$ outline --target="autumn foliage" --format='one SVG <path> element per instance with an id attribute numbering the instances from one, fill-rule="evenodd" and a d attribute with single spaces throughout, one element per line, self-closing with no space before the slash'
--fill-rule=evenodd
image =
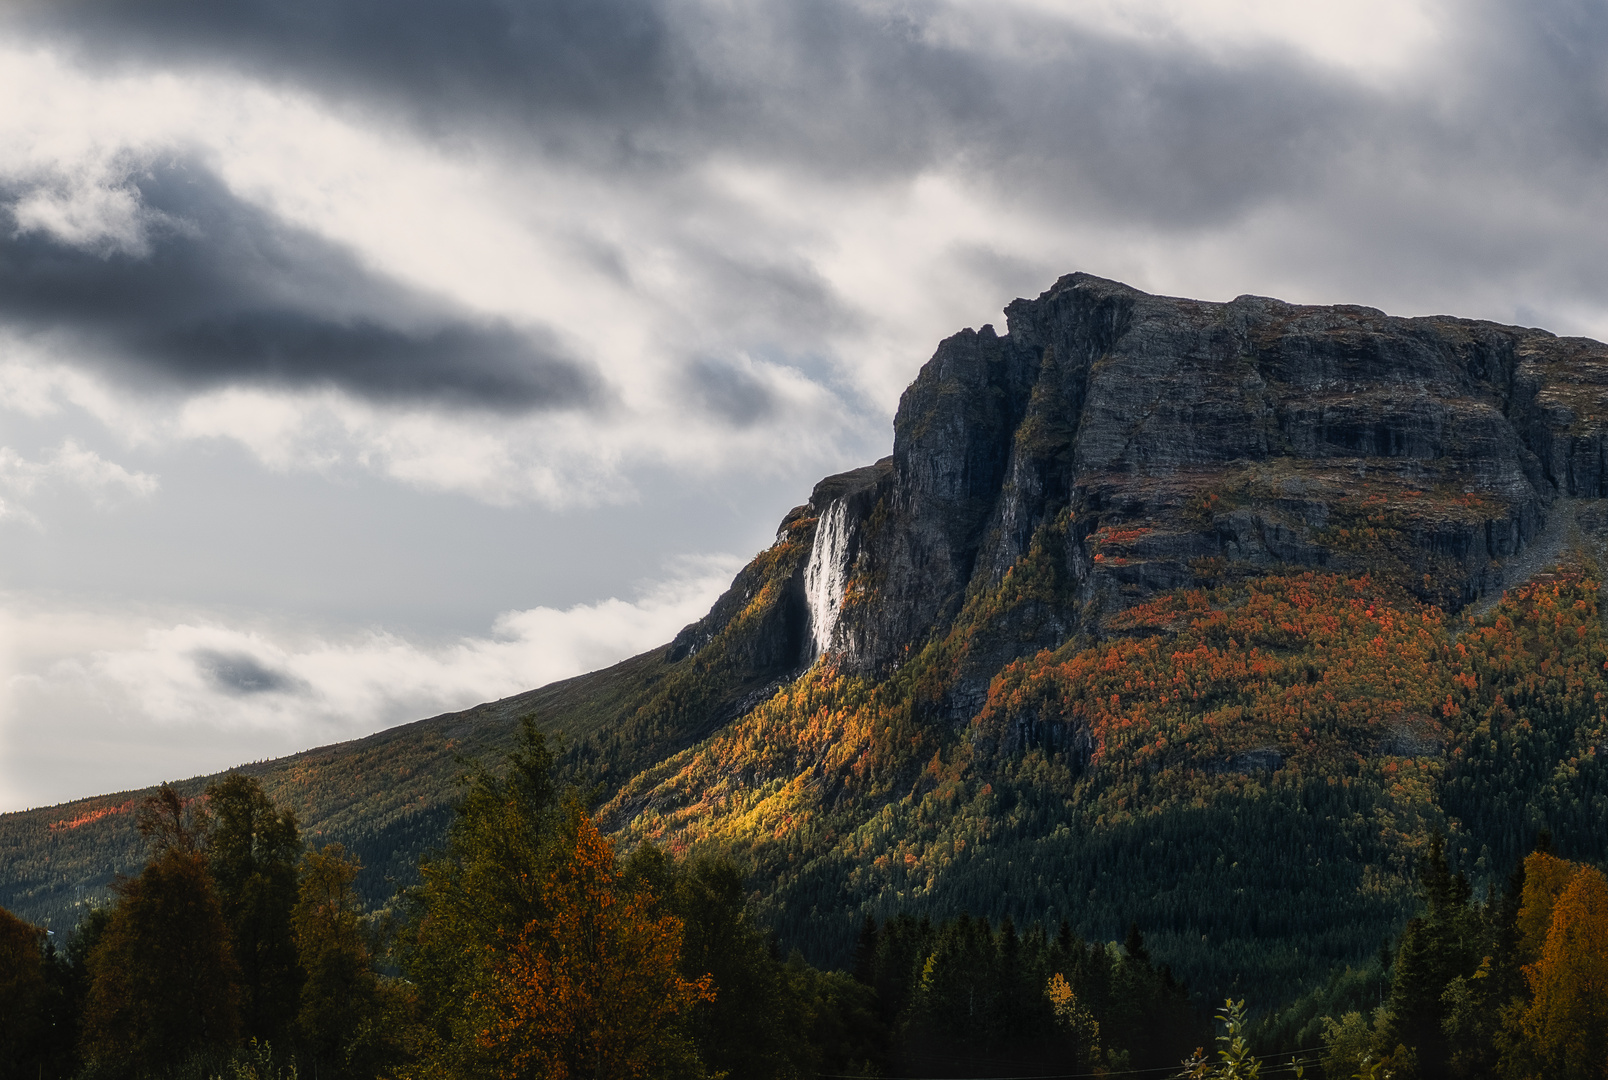
<path id="1" fill-rule="evenodd" d="M 1432 1077 L 1603 1078 L 1608 1055 L 1608 859 L 1608 648 L 1597 580 L 1581 566 L 1538 577 L 1482 612 L 1452 616 L 1386 576 L 1303 573 L 1239 578 L 1220 565 L 1188 587 L 1122 610 L 1091 611 L 1083 637 L 1044 623 L 1068 602 L 1064 553 L 1040 537 L 1029 557 L 965 598 L 962 614 L 875 678 L 827 659 L 782 684 L 732 684 L 739 633 L 702 641 L 604 738 L 551 755 L 531 722 L 511 756 L 471 770 L 445 840 L 384 919 L 365 919 L 355 891 L 359 864 L 333 849 L 306 855 L 293 820 L 242 779 L 213 790 L 219 835 L 170 791 L 141 817 L 159 850 L 92 940 L 83 1048 L 95 1060 L 169 1061 L 265 1032 L 321 1076 L 784 1077 L 885 1066 L 944 1039 L 978 1060 L 1030 1042 L 1093 1068 L 1160 1053 L 1153 1031 L 1190 1028 L 1182 982 L 1201 999 L 1249 996 L 1253 1008 L 1294 1001 L 1288 1046 L 1313 1047 L 1327 1019 L 1334 1062 Z M 733 627 L 765 617 L 801 552 L 784 543 L 761 569 L 765 603 L 743 601 Z M 865 979 L 818 971 L 802 958 L 846 966 L 857 925 L 873 928 Z M 1113 561 L 1138 537 L 1109 530 L 1091 542 Z M 401 979 L 374 971 L 386 924 Z M 600 783 L 595 819 L 565 779 Z M 1148 953 L 1104 945 L 1137 923 Z M 41 939 L 27 927 L 7 937 L 31 958 Z M 182 1000 L 188 1019 L 169 1031 L 158 1011 Z M 651 766 L 617 748 L 641 738 Z M 1529 853 L 1544 830 L 1556 847 Z M 1066 922 L 1053 944 L 1044 919 Z"/>
<path id="2" fill-rule="evenodd" d="M 1561 1079 L 1608 1077 L 1608 881 L 1597 867 L 1573 864 L 1539 852 L 1525 860 L 1526 884 L 1520 918 L 1524 931 L 1523 952 L 1535 958 L 1522 968 L 1531 996 L 1529 1003 L 1514 1010 L 1517 1024 L 1539 1068 L 1534 1075 Z"/>
<path id="3" fill-rule="evenodd" d="M 494 1022 L 480 1035 L 502 1075 L 510 1078 L 534 1075 L 559 1080 L 581 1077 L 625 1080 L 666 1074 L 667 1066 L 678 1059 L 686 1069 L 696 1069 L 696 1052 L 676 1027 L 695 1003 L 715 997 L 710 975 L 691 982 L 679 974 L 683 922 L 672 914 L 655 914 L 655 899 L 643 889 L 628 888 L 623 881 L 612 845 L 600 835 L 590 818 L 576 811 L 568 826 L 574 837 L 564 858 L 549 876 L 545 892 L 550 915 L 529 922 L 504 950 L 488 944 L 494 976 L 490 1003 Z"/>

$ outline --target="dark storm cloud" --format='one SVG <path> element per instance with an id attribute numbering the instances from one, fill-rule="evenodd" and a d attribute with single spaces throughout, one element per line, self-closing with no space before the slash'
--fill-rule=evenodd
<path id="1" fill-rule="evenodd" d="M 688 401 L 704 412 L 737 428 L 746 428 L 772 417 L 777 411 L 779 404 L 771 389 L 751 374 L 725 363 L 709 359 L 697 359 L 685 366 L 683 391 Z"/>
<path id="2" fill-rule="evenodd" d="M 287 673 L 273 669 L 247 653 L 203 649 L 194 651 L 191 655 L 197 669 L 213 687 L 232 696 L 249 696 L 268 693 L 303 693 L 309 688 L 305 682 Z"/>
<path id="3" fill-rule="evenodd" d="M 1414 293 L 1426 279 L 1469 288 L 1460 275 L 1545 280 L 1548 291 L 1592 296 L 1605 276 L 1596 229 L 1558 228 L 1597 198 L 1608 154 L 1608 7 L 1597 0 L 1478 0 L 1437 8 L 1435 38 L 1408 67 L 1374 86 L 1285 46 L 1220 43 L 1205 50 L 1180 37 L 1123 38 L 1022 8 L 839 0 L 773 0 L 734 5 L 706 0 L 184 0 L 22 0 L 0 19 L 94 64 L 240 71 L 414 126 L 429 135 L 567 163 L 645 194 L 675 190 L 705 162 L 734 160 L 849 188 L 942 171 L 1049 218 L 1172 234 L 1237 225 L 1263 209 L 1292 212 L 1301 250 L 1279 254 L 1292 265 L 1333 267 L 1328 285 L 1376 284 Z M 777 272 L 690 229 L 680 248 L 733 334 L 784 332 L 817 349 L 820 331 L 858 304 L 783 267 Z M 602 247 L 586 256 L 629 288 L 632 261 Z M 704 218 L 727 215 L 726 196 L 706 186 Z M 752 246 L 786 249 L 791 239 L 759 233 Z"/>
<path id="4" fill-rule="evenodd" d="M 983 14 L 936 4 L 859 4 L 843 0 L 706 5 L 690 0 L 209 0 L 37 0 L 11 6 L 11 25 L 82 50 L 98 63 L 175 64 L 238 70 L 408 116 L 439 136 L 484 135 L 623 172 L 670 170 L 721 148 L 838 178 L 902 175 L 952 161 L 1021 197 L 1170 226 L 1219 222 L 1267 200 L 1323 184 L 1334 164 L 1364 142 L 1429 140 L 1468 156 L 1493 139 L 1549 144 L 1575 158 L 1603 147 L 1608 118 L 1602 69 L 1608 10 L 1594 0 L 1491 0 L 1448 8 L 1450 64 L 1424 74 L 1406 106 L 1291 52 L 1268 47 L 1203 53 L 1178 40 L 1133 41 L 1023 10 L 1000 7 Z"/>
<path id="5" fill-rule="evenodd" d="M 590 367 L 565 356 L 545 333 L 457 315 L 442 303 L 364 269 L 348 251 L 234 197 L 207 169 L 193 162 L 168 164 L 131 175 L 128 186 L 138 195 L 141 242 L 72 244 L 42 229 L 21 229 L 14 210 L 26 187 L 1 190 L 0 255 L 0 321 L 29 330 L 52 332 L 119 370 L 195 386 L 241 382 L 285 386 L 333 385 L 363 396 L 514 411 L 596 404 L 601 382 Z"/>
<path id="6" fill-rule="evenodd" d="M 53 41 L 74 43 L 99 64 L 119 61 L 227 68 L 404 114 L 439 136 L 485 135 L 622 172 L 670 170 L 721 148 L 836 178 L 899 175 L 955 160 L 1042 198 L 1095 198 L 1115 212 L 1173 220 L 1211 219 L 1310 174 L 1314 148 L 1333 140 L 1356 101 L 1353 92 L 1271 52 L 1239 65 L 1209 61 L 1178 46 L 1147 45 L 1074 28 L 1031 13 L 1001 9 L 976 24 L 1031 43 L 1004 51 L 939 33 L 936 6 L 904 5 L 897 16 L 843 0 L 712 6 L 654 0 L 253 0 L 224 4 L 190 0 L 129 4 L 116 0 L 52 0 L 19 8 L 13 22 Z"/>
<path id="7" fill-rule="evenodd" d="M 611 116 L 645 120 L 661 114 L 680 75 L 663 14 L 654 0 L 351 0 L 242 0 L 223 4 L 202 0 L 157 0 L 132 5 L 121 0 L 52 0 L 11 5 L 12 23 L 52 39 L 77 43 L 95 57 L 216 66 L 331 92 L 405 102 L 416 115 L 450 129 L 455 122 L 492 112 L 502 121 Z"/>

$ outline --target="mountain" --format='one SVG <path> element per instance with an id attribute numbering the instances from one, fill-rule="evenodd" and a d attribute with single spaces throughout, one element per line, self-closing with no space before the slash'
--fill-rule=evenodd
<path id="1" fill-rule="evenodd" d="M 563 743 L 566 773 L 598 798 L 598 818 L 624 841 L 731 850 L 753 866 L 754 903 L 783 939 L 819 962 L 844 962 L 863 915 L 911 911 L 1068 922 L 1087 938 L 1120 938 L 1131 921 L 1196 992 L 1286 1000 L 1376 951 L 1413 910 L 1416 862 L 1439 831 L 1454 862 L 1482 883 L 1501 879 L 1544 827 L 1567 858 L 1608 859 L 1608 657 L 1596 565 L 1608 536 L 1608 345 L 1445 316 L 1402 320 L 1368 308 L 1299 306 L 1249 295 L 1224 304 L 1154 296 L 1080 273 L 1006 309 L 1008 332 L 966 330 L 944 341 L 900 401 L 890 458 L 822 481 L 708 614 L 665 646 L 598 674 L 251 769 L 319 835 L 356 846 L 370 866 L 367 893 L 380 900 L 446 820 L 454 753 L 491 754 L 528 709 Z M 136 859 L 127 794 L 0 818 L 0 903 L 31 917 L 68 918 L 72 900 Z"/>

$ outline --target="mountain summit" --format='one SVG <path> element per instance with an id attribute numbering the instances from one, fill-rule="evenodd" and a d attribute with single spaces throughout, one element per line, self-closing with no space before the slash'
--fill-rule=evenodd
<path id="1" fill-rule="evenodd" d="M 1005 662 L 1085 633 L 1103 635 L 1113 615 L 1167 590 L 1296 569 L 1388 574 L 1421 598 L 1454 610 L 1515 580 L 1514 560 L 1558 518 L 1573 521 L 1573 508 L 1557 501 L 1608 496 L 1608 345 L 1534 330 L 1445 317 L 1406 319 L 1355 306 L 1299 306 L 1253 295 L 1217 303 L 1159 297 L 1082 273 L 1065 276 L 1036 300 L 1017 300 L 1006 309 L 1008 332 L 965 330 L 944 341 L 900 400 L 892 455 L 871 466 L 828 478 L 782 524 L 810 546 L 788 586 L 771 647 L 777 669 L 825 654 L 854 672 L 879 676 L 958 615 L 968 593 L 996 587 L 1046 528 L 1059 536 L 1065 603 L 1026 606 L 972 658 L 950 712 L 957 719 L 976 709 L 989 679 Z M 738 609 L 730 596 L 709 617 L 681 634 L 672 652 L 687 652 Z"/>

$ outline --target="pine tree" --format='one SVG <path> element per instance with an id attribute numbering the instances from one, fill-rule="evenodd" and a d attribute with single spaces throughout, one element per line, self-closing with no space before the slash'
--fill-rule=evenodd
<path id="1" fill-rule="evenodd" d="M 689 1015 L 689 1029 L 704 1063 L 712 1072 L 765 1080 L 808 1071 L 813 1050 L 806 1037 L 811 1020 L 764 934 L 754 926 L 747 912 L 742 871 L 730 861 L 700 856 L 676 866 L 656 848 L 645 845 L 631 855 L 633 866 L 649 855 L 663 862 L 662 884 L 647 887 L 663 899 L 662 907 L 683 922 L 680 973 L 690 983 L 710 975 L 715 995 L 697 1002 Z"/>
<path id="2" fill-rule="evenodd" d="M 552 917 L 546 887 L 560 853 L 554 846 L 561 822 L 556 789 L 551 778 L 552 756 L 532 717 L 522 717 L 519 741 L 501 777 L 482 767 L 475 768 L 449 831 L 445 851 L 421 861 L 421 884 L 404 899 L 410 913 L 397 945 L 406 973 L 417 988 L 427 1029 L 425 1050 L 440 1075 L 482 1076 L 495 1068 L 480 1038 L 491 1022 L 486 1012 L 493 993 L 493 961 L 534 921 Z"/>
<path id="3" fill-rule="evenodd" d="M 878 926 L 876 918 L 868 912 L 864 916 L 855 949 L 853 974 L 855 979 L 864 985 L 873 985 L 875 978 L 876 956 L 878 944 Z"/>
<path id="4" fill-rule="evenodd" d="M 1444 1028 L 1447 1018 L 1446 990 L 1455 979 L 1474 977 L 1486 945 L 1484 928 L 1470 904 L 1471 890 L 1465 878 L 1452 874 L 1444 856 L 1444 838 L 1438 834 L 1433 837 L 1421 877 L 1421 896 L 1426 913 L 1408 922 L 1395 955 L 1389 1010 L 1390 1023 L 1382 1045 L 1398 1042 L 1416 1051 L 1420 1072 L 1428 1080 L 1448 1075 L 1450 1049 Z"/>

